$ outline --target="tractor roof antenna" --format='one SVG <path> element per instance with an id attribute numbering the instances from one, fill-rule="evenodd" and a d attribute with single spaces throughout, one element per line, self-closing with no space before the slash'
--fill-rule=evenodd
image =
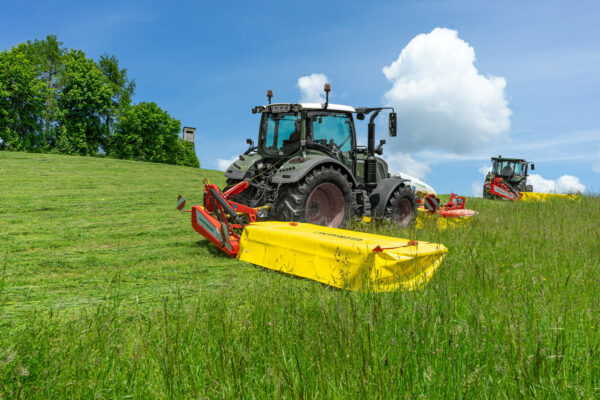
<path id="1" fill-rule="evenodd" d="M 273 96 L 273 92 L 272 90 L 268 90 L 267 93 L 268 101 L 269 105 L 271 104 L 271 100 Z"/>
<path id="2" fill-rule="evenodd" d="M 325 101 L 324 109 L 327 109 L 328 105 L 328 100 L 329 92 L 331 91 L 331 87 L 329 83 L 325 83 L 324 86 L 324 90 L 326 94 L 326 103 Z"/>

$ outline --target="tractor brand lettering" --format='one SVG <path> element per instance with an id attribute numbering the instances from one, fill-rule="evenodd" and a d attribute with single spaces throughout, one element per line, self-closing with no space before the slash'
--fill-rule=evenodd
<path id="1" fill-rule="evenodd" d="M 317 234 L 330 236 L 342 239 L 347 239 L 355 241 L 363 241 L 363 239 L 362 238 L 358 238 L 342 235 L 332 233 L 324 232 L 317 232 L 319 233 Z"/>

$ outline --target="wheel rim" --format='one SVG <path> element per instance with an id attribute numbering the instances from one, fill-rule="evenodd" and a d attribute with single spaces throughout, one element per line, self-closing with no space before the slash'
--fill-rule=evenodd
<path id="1" fill-rule="evenodd" d="M 413 209 L 411 201 L 407 198 L 400 198 L 396 206 L 393 219 L 399 227 L 404 227 L 408 226 L 412 219 L 413 213 Z"/>
<path id="2" fill-rule="evenodd" d="M 345 213 L 345 203 L 343 194 L 339 187 L 332 183 L 322 183 L 313 190 L 308 199 L 306 207 L 306 213 L 308 222 L 313 224 L 332 227 L 338 227 L 342 224 Z"/>

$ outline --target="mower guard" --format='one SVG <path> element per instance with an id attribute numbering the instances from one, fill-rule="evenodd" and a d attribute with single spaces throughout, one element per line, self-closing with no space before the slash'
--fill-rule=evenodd
<path id="1" fill-rule="evenodd" d="M 411 290 L 424 286 L 434 274 L 447 252 L 447 248 L 440 244 L 410 241 L 410 240 L 294 222 L 256 222 L 246 226 L 241 236 L 239 252 L 237 258 L 266 268 L 317 281 L 334 287 L 353 290 L 371 290 L 377 292 L 392 291 L 400 289 Z"/>

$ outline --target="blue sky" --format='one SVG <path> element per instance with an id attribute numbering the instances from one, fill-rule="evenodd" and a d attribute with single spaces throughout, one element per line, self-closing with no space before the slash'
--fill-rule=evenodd
<path id="1" fill-rule="evenodd" d="M 228 159 L 246 149 L 245 138 L 257 136 L 257 117 L 249 112 L 252 106 L 265 103 L 265 90 L 273 88 L 276 100 L 297 102 L 301 94 L 297 84 L 300 77 L 316 73 L 325 74 L 332 83 L 332 102 L 357 106 L 384 105 L 384 96 L 393 86 L 381 70 L 397 60 L 401 52 L 417 35 L 428 34 L 438 27 L 455 30 L 459 39 L 475 49 L 477 73 L 485 77 L 502 77 L 507 82 L 503 93 L 512 113 L 508 131 L 466 151 L 456 151 L 441 147 L 411 148 L 409 154 L 418 165 L 426 165 L 424 180 L 441 193 L 457 192 L 472 195 L 472 183 L 483 180 L 480 169 L 489 163 L 489 156 L 500 154 L 527 158 L 536 161 L 536 173 L 549 180 L 555 180 L 565 174 L 577 177 L 589 192 L 600 191 L 600 2 L 513 1 L 323 2 L 194 2 L 60 1 L 54 2 L 2 1 L 0 20 L 0 48 L 5 49 L 24 41 L 55 33 L 67 48 L 82 48 L 90 58 L 104 53 L 115 54 L 137 83 L 135 102 L 154 101 L 184 125 L 197 127 L 196 149 L 203 168 L 217 168 L 217 159 Z M 388 139 L 384 151 L 398 152 L 403 150 L 403 123 L 399 119 L 399 137 Z M 365 126 L 357 134 L 366 138 Z M 384 123 L 378 133 L 384 138 Z"/>

